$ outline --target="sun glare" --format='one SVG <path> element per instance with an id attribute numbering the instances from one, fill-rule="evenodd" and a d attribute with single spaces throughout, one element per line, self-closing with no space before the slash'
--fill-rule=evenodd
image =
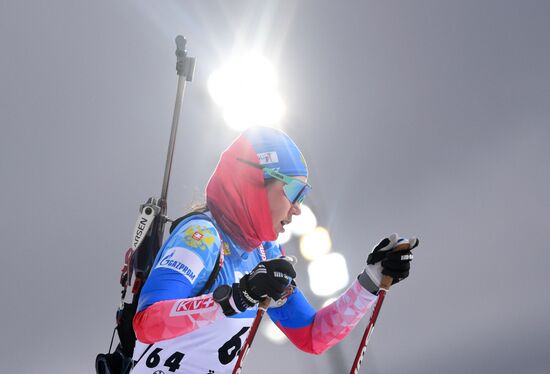
<path id="1" fill-rule="evenodd" d="M 284 115 L 285 105 L 277 89 L 277 79 L 275 71 L 272 65 L 265 57 L 255 54 L 249 54 L 242 57 L 234 59 L 211 74 L 208 80 L 208 90 L 213 100 L 221 109 L 223 117 L 227 125 L 233 129 L 240 131 L 255 125 L 276 125 Z"/>

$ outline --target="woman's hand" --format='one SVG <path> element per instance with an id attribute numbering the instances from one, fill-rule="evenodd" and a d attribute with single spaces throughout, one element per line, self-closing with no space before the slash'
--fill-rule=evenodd
<path id="1" fill-rule="evenodd" d="M 367 261 L 367 265 L 364 271 L 359 275 L 358 279 L 362 286 L 373 294 L 377 293 L 380 287 L 383 275 L 389 276 L 393 279 L 392 284 L 395 284 L 409 276 L 410 264 L 413 258 L 411 251 L 413 248 L 417 247 L 419 242 L 417 238 L 413 237 L 408 239 L 403 238 L 399 238 L 397 234 L 393 234 L 388 237 L 383 239 L 372 251 L 369 255 Z M 397 246 L 405 243 L 409 243 L 409 249 L 400 250 L 398 251 L 394 250 Z"/>
<path id="2" fill-rule="evenodd" d="M 268 260 L 260 262 L 250 273 L 243 276 L 238 283 L 234 283 L 231 287 L 231 294 L 220 298 L 215 297 L 218 294 L 223 295 L 222 289 L 218 293 L 214 291 L 215 299 L 222 307 L 225 315 L 229 316 L 243 311 L 256 305 L 268 297 L 276 301 L 287 295 L 287 289 L 296 276 L 296 274 L 293 264 L 292 258 L 282 257 Z M 225 285 L 218 287 L 230 287 Z"/>

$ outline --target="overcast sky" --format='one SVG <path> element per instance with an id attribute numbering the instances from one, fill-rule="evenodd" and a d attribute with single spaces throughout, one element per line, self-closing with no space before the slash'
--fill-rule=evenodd
<path id="1" fill-rule="evenodd" d="M 237 50 L 258 49 L 275 64 L 287 112 L 281 124 L 301 147 L 309 165 L 314 192 L 308 201 L 322 225 L 330 229 L 335 251 L 345 254 L 352 279 L 361 271 L 369 249 L 384 235 L 394 232 L 421 237 L 410 278 L 389 293 L 369 346 L 363 373 L 452 374 L 456 373 L 543 374 L 550 372 L 550 309 L 548 256 L 550 223 L 550 146 L 550 3 L 546 1 L 162 1 L 15 1 L 0 3 L 0 185 L 4 202 L 0 222 L 2 237 L 0 373 L 92 373 L 95 354 L 107 350 L 119 296 L 118 275 L 141 202 L 160 193 L 176 87 L 174 39 L 179 33 L 187 37 L 189 53 L 197 58 L 196 76 L 186 92 L 169 193 L 169 214 L 177 216 L 203 197 L 203 189 L 220 153 L 237 134 L 226 127 L 206 88 L 208 76 Z M 322 356 L 310 356 L 287 344 L 278 346 L 258 335 L 245 367 L 247 373 L 337 373 L 349 370 L 366 321 L 343 342 Z M 308 291 L 305 259 L 301 260 L 297 281 L 317 307 L 322 302 Z M 286 250 L 297 254 L 295 241 Z"/>

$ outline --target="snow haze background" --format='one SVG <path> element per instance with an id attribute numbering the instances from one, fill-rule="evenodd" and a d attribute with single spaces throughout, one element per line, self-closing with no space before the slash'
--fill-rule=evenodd
<path id="1" fill-rule="evenodd" d="M 236 46 L 261 48 L 276 66 L 287 110 L 282 125 L 301 147 L 308 161 L 314 190 L 309 201 L 321 224 L 331 230 L 334 250 L 345 254 L 352 277 L 360 272 L 370 247 L 392 231 L 421 237 L 410 278 L 389 293 L 367 352 L 363 373 L 452 374 L 477 373 L 550 374 L 550 315 L 548 238 L 550 218 L 550 41 L 550 3 L 546 1 L 161 1 L 30 1 L 5 1 L 0 4 L 0 88 L 2 237 L 0 373 L 92 373 L 95 354 L 107 350 L 119 297 L 118 274 L 141 202 L 160 193 L 176 87 L 174 39 L 179 33 L 187 37 L 189 54 L 197 58 L 196 75 L 185 96 L 169 192 L 169 215 L 182 215 L 192 202 L 202 200 L 203 189 L 221 151 L 238 135 L 224 126 L 220 112 L 209 97 L 206 84 L 209 74 L 223 63 Z M 367 319 L 346 340 L 322 356 L 309 356 L 288 344 L 279 346 L 258 335 L 245 367 L 247 373 L 343 373 L 348 371 Z M 304 260 L 297 280 L 317 307 L 322 301 L 309 294 Z M 297 253 L 295 242 L 286 251 Z"/>

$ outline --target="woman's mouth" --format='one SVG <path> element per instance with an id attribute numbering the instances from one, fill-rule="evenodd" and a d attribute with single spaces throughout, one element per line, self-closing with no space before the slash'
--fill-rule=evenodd
<path id="1" fill-rule="evenodd" d="M 291 219 L 289 220 L 281 220 L 280 223 L 282 231 L 283 233 L 285 230 L 284 226 L 289 224 L 291 223 Z"/>

